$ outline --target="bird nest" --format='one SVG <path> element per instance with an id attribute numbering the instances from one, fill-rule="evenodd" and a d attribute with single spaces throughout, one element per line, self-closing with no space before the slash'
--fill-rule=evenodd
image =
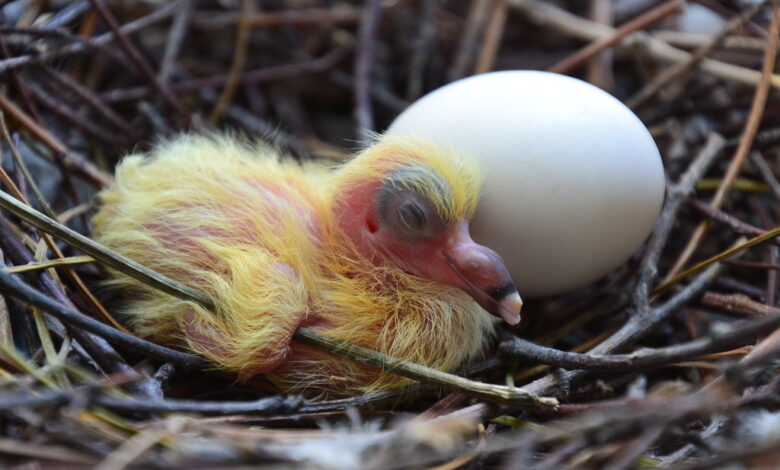
<path id="1" fill-rule="evenodd" d="M 395 468 L 711 468 L 736 462 L 747 468 L 776 468 L 780 459 L 778 258 L 780 107 L 776 92 L 777 6 L 769 1 L 556 1 L 519 0 L 326 2 L 313 0 L 35 1 L 4 1 L 0 34 L 2 177 L 0 243 L 6 267 L 0 278 L 4 298 L 0 310 L 0 460 L 6 468 L 226 468 L 230 467 Z M 547 69 L 583 78 L 611 92 L 635 111 L 651 131 L 661 151 L 669 180 L 665 205 L 653 235 L 637 255 L 610 276 L 572 293 L 526 303 L 523 324 L 504 330 L 484 359 L 448 375 L 299 331 L 298 339 L 416 380 L 414 386 L 332 401 L 282 395 L 261 378 L 240 382 L 230 375 L 209 370 L 198 357 L 139 340 L 126 332 L 112 313 L 121 300 L 104 295 L 105 266 L 131 268 L 78 233 L 89 235 L 95 193 L 112 182 L 112 166 L 124 155 L 180 133 L 224 129 L 268 137 L 294 159 L 344 159 L 369 131 L 381 131 L 416 97 L 456 79 L 481 72 L 506 69 Z M 694 32 L 680 8 L 708 11 L 709 22 Z"/>

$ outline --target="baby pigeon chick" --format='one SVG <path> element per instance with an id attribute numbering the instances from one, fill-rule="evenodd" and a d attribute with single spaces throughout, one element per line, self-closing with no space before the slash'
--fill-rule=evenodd
<path id="1" fill-rule="evenodd" d="M 408 380 L 295 342 L 290 339 L 299 326 L 308 327 L 327 337 L 351 342 L 395 357 L 447 371 L 478 356 L 492 336 L 495 322 L 485 311 L 503 317 L 509 324 L 519 323 L 522 302 L 500 256 L 472 240 L 467 226 L 479 200 L 480 173 L 473 162 L 423 141 L 385 137 L 347 163 L 337 167 L 283 160 L 270 148 L 225 137 L 186 136 L 160 146 L 149 154 L 127 156 L 116 169 L 116 186 L 101 193 L 102 206 L 94 219 L 96 240 L 127 257 L 212 297 L 217 305 L 215 312 L 150 288 L 115 271 L 111 283 L 123 292 L 130 325 L 140 336 L 202 354 L 220 368 L 247 378 L 262 372 L 285 391 L 326 396 L 342 396 L 402 386 Z"/>

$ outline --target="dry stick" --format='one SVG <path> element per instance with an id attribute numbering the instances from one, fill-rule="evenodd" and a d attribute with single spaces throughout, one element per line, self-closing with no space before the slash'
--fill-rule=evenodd
<path id="1" fill-rule="evenodd" d="M 69 266 L 63 266 L 64 271 L 87 301 L 98 313 L 104 320 L 120 330 L 127 331 L 122 325 L 118 323 L 97 298 L 92 293 L 77 273 Z M 42 208 L 47 211 L 49 217 L 53 218 L 57 217 L 46 202 L 38 189 L 36 184 L 11 139 L 1 113 L 0 114 L 0 127 L 17 163 L 37 199 L 38 197 Z M 0 168 L 0 178 L 3 182 L 19 201 L 28 207 L 31 206 L 29 202 L 2 168 Z M 55 257 L 60 258 L 65 258 L 65 256 L 48 233 L 41 231 L 40 235 Z"/>
<path id="2" fill-rule="evenodd" d="M 324 25 L 333 26 L 356 23 L 361 20 L 363 13 L 362 9 L 349 7 L 341 7 L 337 8 L 297 8 L 278 11 L 267 11 L 251 13 L 248 18 L 249 25 L 253 28 L 266 28 L 288 26 L 311 26 Z M 230 12 L 221 14 L 207 13 L 193 15 L 198 26 L 205 28 L 210 28 L 214 29 L 233 26 L 242 20 L 239 13 Z M 386 1 L 381 4 L 382 10 L 391 8 L 399 2 L 391 1 Z"/>
<path id="3" fill-rule="evenodd" d="M 482 383 L 473 381 L 428 367 L 393 358 L 378 352 L 355 345 L 323 337 L 306 328 L 299 328 L 295 334 L 294 339 L 301 342 L 349 359 L 354 360 L 422 382 L 437 385 L 449 390 L 454 390 L 465 394 L 477 396 L 491 401 L 526 408 L 536 409 L 554 407 L 558 404 L 557 400 L 540 396 L 515 388 Z"/>
<path id="4" fill-rule="evenodd" d="M 170 30 L 169 30 L 163 57 L 160 63 L 158 78 L 161 83 L 168 84 L 170 77 L 174 70 L 174 65 L 179 54 L 184 40 L 187 35 L 192 9 L 192 0 L 182 0 L 181 5 L 177 13 L 174 17 Z"/>
<path id="5" fill-rule="evenodd" d="M 410 100 L 414 100 L 422 94 L 425 73 L 427 65 L 430 59 L 431 46 L 436 37 L 436 16 L 438 9 L 438 0 L 423 0 L 420 7 L 421 11 L 419 21 L 419 27 L 418 34 L 414 44 L 412 57 L 410 61 L 406 93 L 406 98 Z"/>
<path id="6" fill-rule="evenodd" d="M 663 30 L 651 32 L 652 37 L 677 47 L 696 49 L 708 45 L 711 41 L 714 35 L 705 33 L 690 33 L 677 31 Z M 721 40 L 720 47 L 723 49 L 755 51 L 763 51 L 766 44 L 766 40 L 753 37 L 739 35 L 737 36 L 726 36 Z"/>
<path id="7" fill-rule="evenodd" d="M 350 48 L 342 47 L 331 51 L 319 58 L 309 61 L 268 67 L 247 72 L 240 74 L 240 83 L 244 85 L 253 85 L 278 80 L 285 80 L 303 75 L 323 72 L 329 70 L 346 56 Z M 168 85 L 172 90 L 178 93 L 196 92 L 205 87 L 212 87 L 223 86 L 229 78 L 229 74 L 221 74 L 212 76 L 182 81 Z M 100 95 L 106 102 L 116 103 L 139 100 L 150 96 L 153 88 L 146 86 L 108 91 Z"/>
<path id="8" fill-rule="evenodd" d="M 519 338 L 514 338 L 501 344 L 500 351 L 510 357 L 530 360 L 571 370 L 577 369 L 586 370 L 639 370 L 644 368 L 662 366 L 691 359 L 700 356 L 743 346 L 772 329 L 780 328 L 780 315 L 768 315 L 758 320 L 741 322 L 724 332 L 717 333 L 682 344 L 661 348 L 649 349 L 641 349 L 629 354 L 617 354 L 613 355 L 572 353 L 538 345 L 532 342 Z"/>
<path id="9" fill-rule="evenodd" d="M 54 114 L 70 125 L 110 147 L 115 146 L 116 142 L 113 131 L 105 128 L 81 116 L 65 102 L 32 82 L 27 87 L 32 96 L 42 105 Z"/>
<path id="10" fill-rule="evenodd" d="M 557 400 L 538 396 L 519 389 L 476 382 L 451 374 L 401 360 L 345 342 L 325 338 L 305 328 L 299 328 L 294 337 L 298 341 L 305 342 L 331 353 L 344 356 L 419 381 L 435 384 L 447 389 L 481 397 L 488 400 L 524 408 L 538 409 L 557 406 Z M 123 273 L 150 286 L 181 299 L 194 302 L 213 310 L 216 306 L 211 298 L 119 255 L 27 206 L 5 193 L 0 191 L 0 205 L 32 225 L 53 235 Z M 60 305 L 54 303 L 0 269 L 0 281 L 15 294 L 25 298 L 29 296 L 32 303 L 43 309 L 73 321 L 89 331 L 98 331 L 113 340 L 132 348 L 147 347 L 153 344 L 122 333 L 108 326 L 72 311 L 67 311 Z M 194 357 L 206 362 L 199 357 L 179 352 L 185 356 L 176 356 L 179 363 L 189 361 Z M 172 358 L 166 348 L 156 350 L 156 355 L 167 354 Z"/>
<path id="11" fill-rule="evenodd" d="M 16 274 L 44 270 L 55 267 L 70 265 L 77 265 L 93 263 L 97 260 L 89 256 L 72 256 L 74 257 L 69 257 L 52 260 L 37 261 L 23 265 L 13 266 L 5 268 L 5 272 L 12 274 Z"/>
<path id="12" fill-rule="evenodd" d="M 43 231 L 53 235 L 107 265 L 150 286 L 174 296 L 183 300 L 195 302 L 207 308 L 213 309 L 214 305 L 212 300 L 203 294 L 193 290 L 182 284 L 167 278 L 104 247 L 24 204 L 4 192 L 0 191 L 0 206 L 27 222 Z"/>
<path id="13" fill-rule="evenodd" d="M 587 40 L 596 40 L 614 34 L 614 28 L 587 20 L 572 14 L 547 2 L 536 0 L 507 0 L 510 6 L 524 13 L 530 19 L 540 25 L 554 28 L 562 32 Z M 690 61 L 691 54 L 685 51 L 671 46 L 641 31 L 636 31 L 628 36 L 620 43 L 620 47 L 642 46 L 643 52 L 659 59 L 679 63 Z M 711 59 L 704 59 L 701 63 L 701 70 L 718 77 L 740 83 L 754 86 L 761 82 L 761 73 L 755 70 Z M 780 88 L 780 75 L 772 75 L 770 79 L 772 86 Z"/>
<path id="14" fill-rule="evenodd" d="M 258 416 L 269 416 L 296 412 L 301 408 L 302 400 L 297 397 L 288 398 L 277 396 L 267 397 L 251 401 L 241 402 L 225 401 L 227 402 L 172 399 L 165 399 L 152 401 L 146 400 L 134 400 L 122 399 L 106 396 L 100 396 L 95 399 L 95 404 L 117 411 L 148 413 L 164 412 L 169 413 L 198 413 L 224 415 L 233 414 L 250 414 Z"/>
<path id="15" fill-rule="evenodd" d="M 780 199 L 780 183 L 767 163 L 760 151 L 752 151 L 750 157 L 752 162 L 770 188 L 776 199 Z"/>
<path id="16" fill-rule="evenodd" d="M 763 262 L 742 261 L 736 260 L 725 260 L 724 262 L 730 265 L 751 268 L 769 270 L 773 270 L 775 271 L 780 270 L 780 264 L 775 263 Z M 772 304 L 775 302 L 768 301 L 768 303 Z"/>
<path id="17" fill-rule="evenodd" d="M 87 0 L 81 0 L 77 1 L 73 1 L 50 17 L 46 23 L 41 25 L 40 28 L 50 30 L 64 27 L 69 23 L 90 9 L 89 5 Z"/>
<path id="18" fill-rule="evenodd" d="M 461 36 L 458 47 L 448 78 L 452 81 L 456 80 L 465 76 L 473 59 L 477 46 L 478 38 L 484 27 L 489 13 L 489 2 L 484 0 L 471 0 L 463 33 Z"/>
<path id="19" fill-rule="evenodd" d="M 124 133 L 128 141 L 137 142 L 143 139 L 128 121 L 112 109 L 97 95 L 91 90 L 66 74 L 58 71 L 53 71 L 47 67 L 42 68 L 55 82 L 71 91 L 93 109 L 102 117 L 123 133 Z"/>
<path id="20" fill-rule="evenodd" d="M 110 186 L 113 182 L 113 178 L 80 155 L 73 152 L 62 142 L 47 130 L 40 126 L 12 102 L 7 97 L 4 93 L 0 92 L 0 110 L 7 114 L 36 138 L 53 151 L 57 158 L 60 159 L 65 168 L 72 170 L 80 174 L 97 185 L 103 187 Z"/>
<path id="21" fill-rule="evenodd" d="M 0 60 L 0 73 L 10 70 L 17 69 L 29 65 L 39 63 L 43 63 L 68 56 L 85 52 L 92 48 L 99 48 L 113 41 L 114 37 L 113 32 L 109 32 L 102 35 L 84 40 L 77 37 L 72 39 L 79 41 L 79 42 L 48 52 L 19 56 L 5 60 Z M 147 15 L 121 27 L 121 31 L 126 34 L 130 34 L 162 20 L 166 18 L 178 9 L 179 1 L 175 1 L 167 4 Z"/>
<path id="22" fill-rule="evenodd" d="M 374 66 L 377 30 L 380 23 L 382 0 L 370 0 L 364 8 L 364 13 L 359 26 L 357 51 L 355 59 L 355 88 L 354 92 L 355 106 L 355 117 L 360 135 L 360 139 L 366 143 L 370 141 L 374 126 L 370 89 L 371 89 L 371 77 Z"/>
<path id="23" fill-rule="evenodd" d="M 565 74 L 582 64 L 603 50 L 612 46 L 618 43 L 628 35 L 638 30 L 644 29 L 658 22 L 671 14 L 680 10 L 686 1 L 682 0 L 669 0 L 620 26 L 610 35 L 594 41 L 578 51 L 549 68 L 550 72 Z"/>
<path id="24" fill-rule="evenodd" d="M 704 307 L 716 309 L 728 314 L 734 314 L 751 317 L 771 315 L 780 315 L 780 308 L 771 306 L 753 300 L 748 296 L 741 294 L 720 294 L 712 292 L 706 292 L 698 302 Z"/>
<path id="25" fill-rule="evenodd" d="M 136 374 L 133 370 L 103 337 L 91 333 L 75 326 L 69 324 L 68 328 L 75 341 L 77 350 L 89 361 L 94 364 L 96 369 L 105 371 L 109 373 Z M 6 254 L 11 261 L 17 264 L 23 264 L 35 261 L 30 251 L 13 232 L 9 222 L 0 220 L 0 234 Z M 55 299 L 55 304 L 77 312 L 77 308 L 55 280 L 45 271 L 40 273 L 36 278 L 39 288 Z M 128 384 L 129 388 L 146 397 L 151 397 L 149 382 L 145 380 Z M 107 326 L 89 317 L 83 315 L 88 321 Z M 44 297 L 47 301 L 52 302 L 48 297 Z"/>
<path id="26" fill-rule="evenodd" d="M 36 200 L 46 215 L 53 218 L 57 217 L 46 200 L 43 196 L 19 151 L 9 133 L 3 114 L 0 112 L 0 128 L 7 145 L 11 152 L 12 157 L 17 168 L 21 171 L 24 180 L 29 186 Z M 18 191 L 20 196 L 23 191 Z"/>
<path id="27" fill-rule="evenodd" d="M 755 236 L 765 234 L 766 230 L 747 223 L 737 218 L 718 209 L 713 208 L 707 204 L 696 199 L 687 199 L 687 204 L 711 219 L 727 225 L 735 232 L 742 235 Z M 780 246 L 780 240 L 769 240 L 768 243 Z"/>
<path id="28" fill-rule="evenodd" d="M 105 4 L 103 0 L 90 0 L 91 4 L 97 10 L 112 32 L 120 46 L 135 65 L 140 68 L 142 73 L 151 84 L 159 91 L 162 96 L 177 112 L 181 117 L 187 117 L 189 113 L 179 101 L 165 83 L 160 81 L 152 67 L 136 47 L 132 43 L 121 29 L 119 23 Z"/>
<path id="29" fill-rule="evenodd" d="M 664 292 L 677 283 L 697 273 L 711 265 L 725 259 L 749 248 L 764 242 L 774 237 L 780 236 L 780 226 L 775 229 L 768 231 L 764 234 L 736 245 L 720 253 L 697 264 L 685 271 L 675 276 L 654 289 L 653 294 L 657 296 Z"/>
<path id="30" fill-rule="evenodd" d="M 608 91 L 614 89 L 615 82 L 613 71 L 613 62 L 614 54 L 612 50 L 603 50 L 587 62 L 586 81 Z M 589 13 L 590 17 L 593 21 L 611 26 L 614 24 L 613 2 L 610 0 L 590 0 Z"/>
<path id="31" fill-rule="evenodd" d="M 492 10 L 490 14 L 490 18 L 483 38 L 482 45 L 474 70 L 474 74 L 479 74 L 489 72 L 492 70 L 500 45 L 501 40 L 506 23 L 507 11 L 507 6 L 505 0 L 492 0 Z"/>
<path id="32" fill-rule="evenodd" d="M 225 85 L 217 101 L 208 117 L 208 121 L 211 125 L 215 125 L 223 115 L 229 106 L 237 90 L 239 84 L 241 72 L 244 68 L 249 45 L 250 33 L 251 29 L 248 19 L 251 14 L 253 7 L 253 0 L 241 0 L 241 15 L 236 35 L 233 59 L 229 71 Z"/>
<path id="33" fill-rule="evenodd" d="M 88 332 L 142 354 L 193 369 L 202 369 L 208 367 L 208 363 L 203 357 L 170 349 L 125 333 L 110 326 L 93 319 L 69 307 L 55 301 L 21 281 L 17 276 L 0 269 L 0 289 L 6 294 L 16 297 L 41 309 L 62 321 L 76 326 Z"/>
<path id="34" fill-rule="evenodd" d="M 710 203 L 711 207 L 720 208 L 729 194 L 732 185 L 740 171 L 751 147 L 761 121 L 770 86 L 769 80 L 775 64 L 780 23 L 777 6 L 773 3 L 772 20 L 770 27 L 770 35 L 765 53 L 762 69 L 762 79 L 756 90 L 745 129 L 737 149 L 728 167 L 725 175 L 716 193 Z M 710 227 L 709 221 L 705 221 L 698 225 L 686 246 L 666 276 L 667 282 L 675 276 L 689 260 Z"/>
<path id="35" fill-rule="evenodd" d="M 40 121 L 40 115 L 37 109 L 32 102 L 27 88 L 20 78 L 18 71 L 14 70 L 9 72 L 10 78 L 14 88 L 18 90 L 22 101 L 36 121 Z M 11 53 L 3 36 L 0 34 L 0 50 L 4 59 L 7 59 L 11 57 Z"/>
<path id="36" fill-rule="evenodd" d="M 721 44 L 726 37 L 734 32 L 740 27 L 750 20 L 760 12 L 768 0 L 765 0 L 754 5 L 748 10 L 736 18 L 732 19 L 721 31 L 710 39 L 709 42 L 695 50 L 688 61 L 679 63 L 662 73 L 651 82 L 647 84 L 638 92 L 625 103 L 632 109 L 636 109 L 644 104 L 664 87 L 676 78 L 686 73 L 691 71 L 703 61 L 705 57 Z"/>
<path id="37" fill-rule="evenodd" d="M 634 468 L 640 456 L 648 450 L 660 437 L 664 435 L 667 429 L 667 425 L 661 424 L 644 430 L 638 437 L 634 439 L 619 451 L 617 452 L 617 456 L 602 467 L 602 470 L 624 470 Z"/>

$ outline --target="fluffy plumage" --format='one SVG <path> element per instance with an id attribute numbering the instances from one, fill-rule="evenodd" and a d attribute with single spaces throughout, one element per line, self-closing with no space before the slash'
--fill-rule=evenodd
<path id="1" fill-rule="evenodd" d="M 218 366 L 246 378 L 264 372 L 284 390 L 336 395 L 368 392 L 403 385 L 406 380 L 290 341 L 295 328 L 304 325 L 332 338 L 349 341 L 390 355 L 447 371 L 479 355 L 492 335 L 494 320 L 454 281 L 427 275 L 429 262 L 418 268 L 420 253 L 454 239 L 446 230 L 471 217 L 477 204 L 480 185 L 479 171 L 471 162 L 426 143 L 383 139 L 340 168 L 285 160 L 268 146 L 248 144 L 231 138 L 186 136 L 162 145 L 148 155 L 130 155 L 117 167 L 115 187 L 101 193 L 102 206 L 95 218 L 95 239 L 113 250 L 213 297 L 218 308 L 213 312 L 149 288 L 117 272 L 110 283 L 123 292 L 129 324 L 139 335 L 200 353 Z M 394 197 L 410 197 L 430 202 L 437 215 L 427 214 L 424 228 L 400 238 L 375 224 L 418 226 L 420 206 L 401 199 L 401 219 L 388 221 L 363 208 L 396 204 Z"/>

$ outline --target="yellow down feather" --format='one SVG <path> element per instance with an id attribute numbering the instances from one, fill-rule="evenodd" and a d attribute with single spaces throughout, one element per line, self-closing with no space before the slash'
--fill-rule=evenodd
<path id="1" fill-rule="evenodd" d="M 219 367 L 245 378 L 264 372 L 285 391 L 334 396 L 370 392 L 404 385 L 408 380 L 289 341 L 293 331 L 302 324 L 332 338 L 348 341 L 403 359 L 448 371 L 480 355 L 492 334 L 494 322 L 467 294 L 453 287 L 422 279 L 391 267 L 379 267 L 360 257 L 334 221 L 333 208 L 351 185 L 385 176 L 394 168 L 411 162 L 432 170 L 444 181 L 414 180 L 415 189 L 430 199 L 445 220 L 470 217 L 476 207 L 481 179 L 475 164 L 423 142 L 383 139 L 348 163 L 336 168 L 314 163 L 303 164 L 281 157 L 270 147 L 226 137 L 185 136 L 161 145 L 148 155 L 128 155 L 116 169 L 116 186 L 101 193 L 102 206 L 94 219 L 96 240 L 123 255 L 215 298 L 217 309 L 213 312 L 157 291 L 114 271 L 110 284 L 122 293 L 129 325 L 141 336 L 200 353 Z"/>

